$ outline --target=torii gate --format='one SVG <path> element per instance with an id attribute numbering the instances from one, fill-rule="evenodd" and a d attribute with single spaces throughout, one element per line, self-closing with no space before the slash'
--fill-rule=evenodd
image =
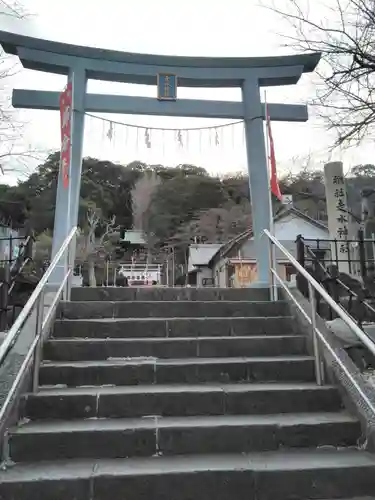
<path id="1" fill-rule="evenodd" d="M 58 249 L 72 227 L 77 225 L 80 193 L 85 112 L 158 115 L 231 119 L 244 119 L 245 129 L 249 178 L 259 286 L 264 286 L 269 283 L 268 242 L 262 235 L 264 229 L 270 229 L 269 183 L 263 126 L 265 116 L 265 106 L 260 97 L 260 87 L 296 84 L 304 72 L 313 72 L 320 59 L 320 53 L 274 57 L 244 58 L 230 57 L 188 57 L 136 54 L 75 45 L 45 40 L 0 30 L 0 42 L 6 53 L 17 55 L 25 68 L 51 73 L 66 75 L 73 88 L 73 113 L 71 163 L 68 188 L 64 189 L 62 174 L 58 179 L 53 242 L 53 254 Z M 94 94 L 86 93 L 87 79 L 93 79 L 158 86 L 159 93 L 157 98 Z M 177 82 L 180 87 L 240 87 L 242 91 L 242 102 L 213 101 L 177 99 L 176 93 Z M 19 108 L 59 110 L 59 92 L 14 89 L 13 94 L 13 106 Z M 307 106 L 303 105 L 272 104 L 268 105 L 271 121 L 305 122 L 308 118 Z"/>

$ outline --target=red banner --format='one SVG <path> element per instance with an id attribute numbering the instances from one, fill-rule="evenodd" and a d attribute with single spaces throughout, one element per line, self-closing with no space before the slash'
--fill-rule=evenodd
<path id="1" fill-rule="evenodd" d="M 271 182 L 271 191 L 274 196 L 280 201 L 282 201 L 282 196 L 279 185 L 277 176 L 276 165 L 276 161 L 274 145 L 273 137 L 271 129 L 271 122 L 268 110 L 268 106 L 266 104 L 266 124 L 268 133 L 269 147 L 269 158 L 271 166 L 271 174 L 270 178 Z"/>
<path id="2" fill-rule="evenodd" d="M 71 135 L 72 113 L 72 84 L 70 81 L 67 86 L 60 96 L 60 111 L 61 133 L 61 145 L 60 168 L 64 189 L 68 188 L 69 184 L 69 172 L 71 160 Z"/>

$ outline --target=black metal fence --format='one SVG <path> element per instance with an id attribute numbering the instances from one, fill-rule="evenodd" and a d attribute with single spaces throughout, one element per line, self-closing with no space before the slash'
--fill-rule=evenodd
<path id="1" fill-rule="evenodd" d="M 364 321 L 375 321 L 375 307 L 373 303 L 373 297 L 369 288 L 365 286 L 365 279 L 374 265 L 374 257 L 366 258 L 365 243 L 375 244 L 375 241 L 364 240 L 362 235 L 356 240 L 348 240 L 344 242 L 336 240 L 306 239 L 301 236 L 297 236 L 297 260 L 326 290 L 330 296 L 354 317 L 360 326 Z M 320 294 L 316 294 L 317 312 L 326 319 L 334 319 L 335 315 L 331 308 L 321 298 Z M 296 279 L 299 290 L 306 296 L 308 295 L 308 287 L 306 279 L 297 273 Z M 343 272 L 341 263 L 346 263 Z M 346 250 L 340 252 L 341 247 Z"/>
<path id="2" fill-rule="evenodd" d="M 6 264 L 12 265 L 16 260 L 19 254 L 20 250 L 22 251 L 26 240 L 25 236 L 20 236 L 16 237 L 11 235 L 7 237 L 0 237 L 0 266 L 2 267 Z"/>
<path id="3" fill-rule="evenodd" d="M 23 308 L 23 303 L 17 304 L 14 293 L 18 276 L 21 274 L 25 267 L 32 259 L 34 238 L 30 235 L 26 237 L 16 237 L 10 236 L 7 238 L 0 238 L 0 251 L 1 249 L 0 260 L 0 330 L 4 331 L 8 329 L 14 321 L 16 316 L 16 308 Z"/>
<path id="4" fill-rule="evenodd" d="M 298 236 L 296 241 L 297 245 L 297 259 L 303 266 L 315 263 L 316 259 L 327 269 L 333 266 L 340 269 L 340 264 L 345 263 L 348 273 L 353 276 L 357 276 L 365 279 L 369 272 L 375 270 L 375 240 L 368 239 L 364 239 L 362 231 L 359 231 L 357 239 L 340 240 L 334 239 L 308 239 Z M 366 252 L 365 246 L 369 246 L 373 248 L 373 252 Z M 306 253 L 306 247 L 310 249 Z"/>

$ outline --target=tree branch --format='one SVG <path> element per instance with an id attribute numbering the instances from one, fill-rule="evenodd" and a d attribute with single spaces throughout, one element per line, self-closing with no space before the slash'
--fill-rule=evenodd
<path id="1" fill-rule="evenodd" d="M 282 11 L 273 4 L 269 8 L 287 21 L 291 29 L 291 34 L 282 35 L 288 46 L 303 52 L 320 51 L 322 55 L 322 62 L 317 73 L 320 79 L 317 89 L 317 94 L 310 104 L 315 105 L 320 116 L 326 121 L 328 128 L 336 131 L 337 135 L 336 145 L 350 145 L 374 134 L 375 118 L 374 90 L 375 86 L 375 13 L 373 0 L 337 0 L 331 9 L 326 5 L 327 15 L 322 14 L 318 19 L 315 10 L 302 8 L 302 0 L 289 0 L 290 11 Z"/>

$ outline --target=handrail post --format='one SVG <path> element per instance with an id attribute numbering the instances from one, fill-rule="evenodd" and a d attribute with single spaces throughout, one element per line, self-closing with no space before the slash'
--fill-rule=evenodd
<path id="1" fill-rule="evenodd" d="M 360 267 L 360 271 L 362 279 L 364 283 L 367 275 L 366 260 L 365 248 L 364 239 L 364 233 L 363 229 L 359 229 L 358 234 L 358 238 L 359 242 L 358 247 L 359 253 Z"/>
<path id="2" fill-rule="evenodd" d="M 322 367 L 321 357 L 321 353 L 316 331 L 316 315 L 317 317 L 316 308 L 316 304 L 315 291 L 311 283 L 308 281 L 308 286 L 309 298 L 311 309 L 311 320 L 312 330 L 313 350 L 314 354 L 315 374 L 317 384 L 320 386 L 324 384 L 324 379 Z"/>
<path id="3" fill-rule="evenodd" d="M 62 297 L 64 301 L 69 301 L 70 297 L 72 282 L 73 273 L 74 267 L 74 260 L 75 252 L 71 246 L 76 245 L 76 233 L 70 241 L 66 250 L 67 254 L 66 263 L 66 269 L 64 275 L 69 274 L 64 287 L 63 292 L 63 297 Z"/>
<path id="4" fill-rule="evenodd" d="M 35 347 L 34 352 L 33 374 L 32 383 L 32 392 L 37 392 L 39 385 L 39 374 L 40 366 L 42 355 L 42 347 L 43 345 L 42 332 L 44 313 L 44 303 L 45 291 L 43 290 L 40 294 L 38 298 L 36 314 L 35 333 L 35 337 L 40 337 Z"/>
<path id="5" fill-rule="evenodd" d="M 66 249 L 67 255 L 65 262 L 64 276 L 65 278 L 66 274 L 70 272 L 70 253 L 71 255 L 70 249 L 71 241 Z M 68 301 L 69 299 L 69 278 L 65 281 L 65 285 L 63 289 L 62 297 L 63 301 Z"/>
<path id="6" fill-rule="evenodd" d="M 277 286 L 276 282 L 275 277 L 272 271 L 273 270 L 277 273 L 276 264 L 275 251 L 275 247 L 272 241 L 272 240 L 269 239 L 269 261 L 270 283 L 270 295 L 271 301 L 277 301 L 278 298 L 277 293 Z"/>
<path id="7" fill-rule="evenodd" d="M 67 288 L 66 299 L 64 300 L 70 301 L 72 284 L 74 272 L 74 269 L 76 250 L 77 234 L 75 234 L 69 244 L 67 250 L 68 254 L 67 259 L 68 267 L 68 271 L 69 275 L 67 279 Z"/>
<path id="8" fill-rule="evenodd" d="M 12 268 L 13 254 L 13 237 L 11 232 L 9 235 L 9 265 L 10 269 Z"/>
<path id="9" fill-rule="evenodd" d="M 274 291 L 273 287 L 274 281 L 274 277 L 272 271 L 273 267 L 272 256 L 272 242 L 269 238 L 268 242 L 268 246 L 269 250 L 268 249 L 269 257 L 269 264 L 270 282 L 270 298 L 272 302 L 274 300 L 273 295 Z"/>
<path id="10" fill-rule="evenodd" d="M 305 248 L 304 241 L 302 235 L 298 235 L 296 239 L 296 259 L 299 264 L 304 268 L 305 268 Z M 306 293 L 307 291 L 305 285 L 307 281 L 297 270 L 296 278 L 296 282 L 298 290 L 306 297 Z"/>
<path id="11" fill-rule="evenodd" d="M 3 281 L 0 290 L 0 304 L 1 308 L 0 313 L 0 327 L 1 331 L 6 331 L 8 327 L 8 317 L 9 295 L 10 282 L 11 278 L 10 271 L 10 267 L 9 263 L 5 260 L 3 270 Z"/>

